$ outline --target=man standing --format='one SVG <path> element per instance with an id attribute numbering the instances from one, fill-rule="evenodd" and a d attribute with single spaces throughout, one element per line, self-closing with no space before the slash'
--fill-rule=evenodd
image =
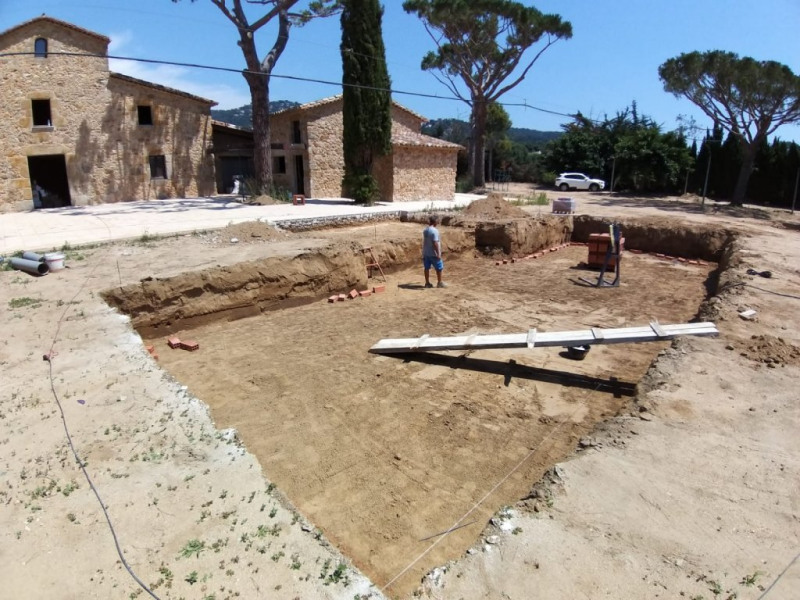
<path id="1" fill-rule="evenodd" d="M 429 225 L 423 232 L 423 258 L 425 281 L 425 288 L 430 288 L 434 287 L 430 281 L 430 270 L 432 266 L 435 270 L 437 275 L 437 288 L 443 288 L 447 287 L 446 283 L 442 281 L 442 273 L 444 266 L 442 258 L 442 253 L 440 235 L 436 226 L 439 222 L 438 216 L 433 215 L 429 217 Z"/>

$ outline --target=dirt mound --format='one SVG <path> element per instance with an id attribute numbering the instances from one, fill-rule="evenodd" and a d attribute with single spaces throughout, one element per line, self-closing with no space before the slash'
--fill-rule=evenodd
<path id="1" fill-rule="evenodd" d="M 464 211 L 465 216 L 484 219 L 496 219 L 525 218 L 529 216 L 524 210 L 509 203 L 500 194 L 492 193 L 486 198 L 472 202 Z"/>
<path id="2" fill-rule="evenodd" d="M 212 236 L 218 243 L 230 244 L 232 239 L 237 239 L 239 243 L 256 243 L 285 238 L 288 234 L 275 228 L 271 225 L 265 222 L 259 221 L 248 221 L 229 225 L 213 233 Z"/>
<path id="3" fill-rule="evenodd" d="M 769 335 L 753 335 L 750 342 L 742 352 L 741 355 L 755 362 L 766 364 L 769 368 L 774 368 L 778 366 L 793 365 L 800 365 L 800 348 L 788 343 L 781 338 L 777 338 Z"/>

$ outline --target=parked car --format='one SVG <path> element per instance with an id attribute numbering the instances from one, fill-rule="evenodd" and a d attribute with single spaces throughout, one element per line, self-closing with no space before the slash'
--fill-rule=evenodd
<path id="1" fill-rule="evenodd" d="M 580 173 L 563 173 L 558 176 L 555 182 L 556 187 L 562 191 L 566 191 L 570 189 L 585 190 L 589 190 L 595 192 L 604 189 L 605 183 L 603 180 L 590 178 L 584 174 Z"/>

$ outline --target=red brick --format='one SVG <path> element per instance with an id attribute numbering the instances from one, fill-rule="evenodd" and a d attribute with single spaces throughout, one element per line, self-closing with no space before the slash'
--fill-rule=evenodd
<path id="1" fill-rule="evenodd" d="M 371 296 L 372 292 L 369 290 L 364 290 L 357 293 L 363 298 L 365 298 Z"/>
<path id="2" fill-rule="evenodd" d="M 335 295 L 328 298 L 328 303 L 333 303 L 337 302 L 338 298 L 338 295 Z"/>
<path id="3" fill-rule="evenodd" d="M 682 263 L 684 263 L 688 262 L 686 258 L 680 257 L 677 260 Z"/>
<path id="4" fill-rule="evenodd" d="M 338 297 L 338 301 L 342 301 L 346 300 L 347 296 L 344 294 L 339 294 Z"/>
<path id="5" fill-rule="evenodd" d="M 502 262 L 502 264 L 508 264 L 508 260 L 504 259 Z"/>
<path id="6" fill-rule="evenodd" d="M 199 342 L 192 340 L 184 340 L 186 341 L 181 341 L 180 345 L 181 349 L 189 351 L 194 351 L 199 349 Z"/>
<path id="7" fill-rule="evenodd" d="M 634 254 L 640 254 L 644 253 L 640 250 L 636 249 L 632 249 L 628 251 Z"/>
<path id="8" fill-rule="evenodd" d="M 708 264 L 707 262 L 702 260 L 697 260 L 698 264 L 702 266 L 707 266 Z"/>
<path id="9" fill-rule="evenodd" d="M 167 338 L 167 342 L 170 348 L 175 349 L 179 347 L 180 345 L 180 340 L 177 336 L 172 336 Z"/>
<path id="10" fill-rule="evenodd" d="M 663 257 L 667 260 L 672 261 L 676 260 L 675 257 L 667 255 Z"/>
<path id="11" fill-rule="evenodd" d="M 692 265 L 699 265 L 699 261 L 695 260 L 688 260 L 688 263 Z"/>
<path id="12" fill-rule="evenodd" d="M 376 294 L 385 292 L 386 288 L 384 284 L 380 286 L 374 286 L 372 290 L 372 292 Z"/>
<path id="13" fill-rule="evenodd" d="M 500 266 L 502 263 L 502 261 L 496 261 L 495 264 L 496 266 Z"/>
<path id="14" fill-rule="evenodd" d="M 152 345 L 148 345 L 147 347 L 146 345 L 146 350 L 152 355 L 155 351 L 155 347 Z"/>
<path id="15" fill-rule="evenodd" d="M 155 351 L 151 353 L 152 358 L 157 361 L 159 360 L 159 356 L 157 352 L 156 353 Z"/>
<path id="16" fill-rule="evenodd" d="M 358 291 L 354 289 L 347 295 L 352 299 L 355 299 L 357 296 L 358 298 Z"/>
<path id="17" fill-rule="evenodd" d="M 518 261 L 517 260 L 516 258 L 511 258 L 511 261 L 509 261 L 513 264 Z"/>

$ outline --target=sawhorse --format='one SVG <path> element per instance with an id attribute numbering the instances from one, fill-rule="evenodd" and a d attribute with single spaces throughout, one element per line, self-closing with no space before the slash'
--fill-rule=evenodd
<path id="1" fill-rule="evenodd" d="M 385 275 L 373 251 L 372 247 L 364 247 L 363 250 L 368 279 L 372 277 L 372 270 L 377 269 L 382 277 L 384 282 L 387 282 Z"/>

